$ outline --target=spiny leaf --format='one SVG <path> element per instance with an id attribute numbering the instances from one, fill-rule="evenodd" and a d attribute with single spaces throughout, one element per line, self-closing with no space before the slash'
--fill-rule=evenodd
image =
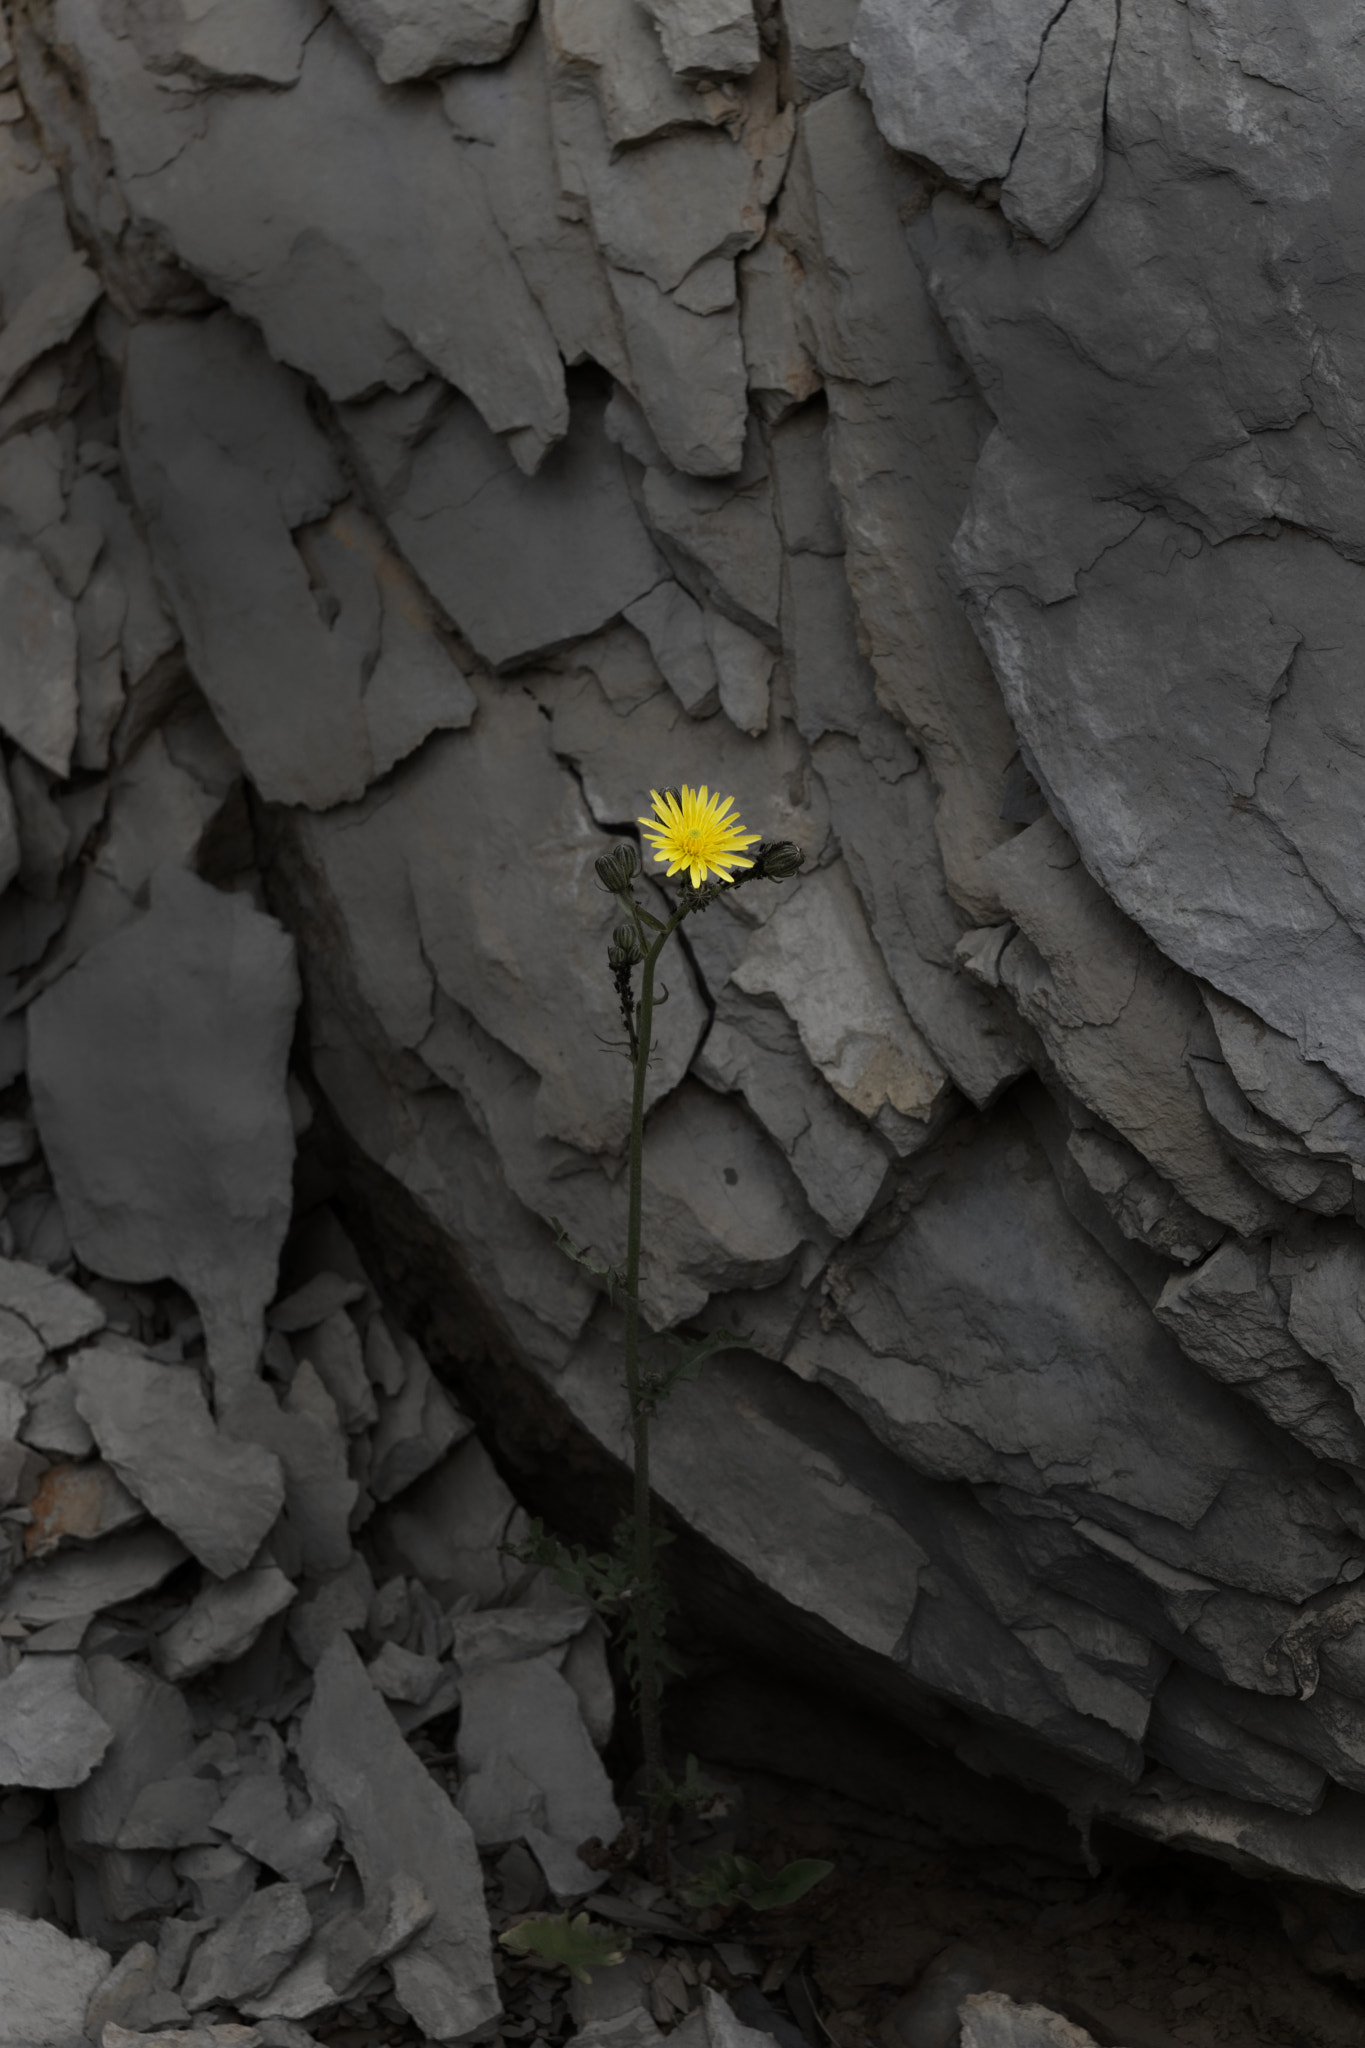
<path id="1" fill-rule="evenodd" d="M 522 1956 L 534 1955 L 549 1964 L 566 1968 L 579 1983 L 590 1984 L 592 1968 L 614 1967 L 625 1961 L 626 1947 L 620 1934 L 593 1925 L 585 1912 L 572 1918 L 567 1914 L 524 1921 L 503 1932 L 498 1940 L 510 1954 Z"/>

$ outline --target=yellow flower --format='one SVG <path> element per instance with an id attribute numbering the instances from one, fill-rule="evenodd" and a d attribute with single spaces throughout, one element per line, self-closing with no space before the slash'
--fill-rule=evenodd
<path id="1" fill-rule="evenodd" d="M 680 791 L 650 792 L 656 816 L 638 818 L 656 862 L 666 864 L 669 877 L 686 868 L 693 888 L 699 887 L 712 871 L 721 882 L 731 880 L 729 869 L 754 865 L 741 849 L 760 840 L 761 834 L 743 832 L 741 819 L 731 815 L 735 799 L 710 795 L 705 785 L 698 790 L 683 786 Z"/>

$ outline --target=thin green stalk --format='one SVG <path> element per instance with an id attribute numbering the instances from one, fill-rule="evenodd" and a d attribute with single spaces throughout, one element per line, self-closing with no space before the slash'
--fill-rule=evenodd
<path id="1" fill-rule="evenodd" d="M 633 1443 L 633 1517 L 635 1560 L 635 1623 L 638 1663 L 639 1704 L 650 1831 L 651 1859 L 657 1881 L 667 1882 L 667 1853 L 661 1797 L 664 1782 L 659 1677 L 656 1658 L 657 1631 L 654 1610 L 654 1558 L 651 1523 L 649 1414 L 642 1396 L 639 1350 L 639 1273 L 642 1227 L 642 1173 L 645 1090 L 652 1035 L 655 966 L 664 945 L 681 918 L 678 912 L 644 953 L 638 1015 L 629 1158 L 629 1195 L 625 1301 L 625 1370 Z"/>

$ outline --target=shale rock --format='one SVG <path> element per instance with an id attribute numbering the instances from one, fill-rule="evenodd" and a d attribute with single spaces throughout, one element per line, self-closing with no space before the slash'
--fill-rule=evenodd
<path id="1" fill-rule="evenodd" d="M 634 834 L 651 790 L 686 782 L 734 796 L 749 830 L 799 846 L 801 875 L 718 897 L 672 943 L 648 1088 L 641 1302 L 651 1325 L 742 1333 L 659 1416 L 656 1490 L 784 1647 L 967 1762 L 1159 1839 L 1358 1891 L 1365 1644 L 1365 1064 L 1360 762 L 1359 155 L 1365 72 L 1349 23 L 1309 9 L 1273 38 L 1251 13 L 1110 0 L 910 6 L 875 0 L 508 0 L 42 0 L 0 54 L 0 729 L 0 1483 L 0 1695 L 53 1710 L 2 1715 L 14 1772 L 55 1790 L 78 1930 L 110 1953 L 155 1946 L 174 2013 L 128 1995 L 106 2023 L 293 2047 L 390 1971 L 405 2011 L 435 2040 L 484 2030 L 497 2014 L 470 1822 L 526 1894 L 586 1884 L 577 1842 L 615 1824 L 597 1755 L 614 1706 L 600 1630 L 516 1556 L 528 1523 L 499 1459 L 566 1430 L 568 1456 L 628 1463 L 618 1308 L 558 1243 L 624 1255 L 629 1091 L 596 857 Z M 960 2022 L 984 2044 L 1071 2030 L 995 1997 Z M 259 1895 L 291 1921 L 274 1983 L 247 1981 Z M 13 1895 L 55 1912 L 46 1843 L 23 1839 Z M 658 917 L 682 901 L 651 871 L 640 899 Z M 330 1203 L 375 1247 L 363 1265 Z"/>

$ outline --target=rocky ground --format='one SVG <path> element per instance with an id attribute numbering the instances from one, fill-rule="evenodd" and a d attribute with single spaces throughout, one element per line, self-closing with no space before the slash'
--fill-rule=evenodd
<path id="1" fill-rule="evenodd" d="M 469 2038 L 601 2048 L 773 2048 L 951 2048 L 1027 2048 L 1167 2048 L 1249 2040 L 1330 2048 L 1358 2041 L 1365 2003 L 1302 1968 L 1349 1976 L 1365 1927 L 1331 1894 L 1271 1894 L 1117 1834 L 1087 1849 L 1061 1814 L 881 1729 L 844 1729 L 776 1672 L 757 1690 L 682 1621 L 687 1680 L 674 1702 L 675 1740 L 702 1746 L 709 1796 L 677 1834 L 683 1869 L 737 1845 L 774 1870 L 794 1856 L 827 1856 L 835 1871 L 798 1906 L 767 1914 L 689 1911 L 647 1878 L 601 1753 L 629 1776 L 631 1733 L 619 1727 L 605 1630 L 589 1608 L 515 1555 L 527 1519 L 470 1425 L 381 1297 L 325 1192 L 325 1170 L 310 1150 L 253 1404 L 250 1433 L 209 1411 L 203 1321 L 180 1289 L 110 1283 L 75 1264 L 32 1125 L 13 1090 L 4 1146 L 3 1310 L 9 1569 L 0 1604 L 0 1960 L 6 2048 L 391 2048 Z M 628 1953 L 588 1985 L 497 1946 L 501 1931 L 566 1907 L 586 1907 Z M 751 1767 L 754 1752 L 803 1768 L 883 1793 L 881 1807 Z"/>

